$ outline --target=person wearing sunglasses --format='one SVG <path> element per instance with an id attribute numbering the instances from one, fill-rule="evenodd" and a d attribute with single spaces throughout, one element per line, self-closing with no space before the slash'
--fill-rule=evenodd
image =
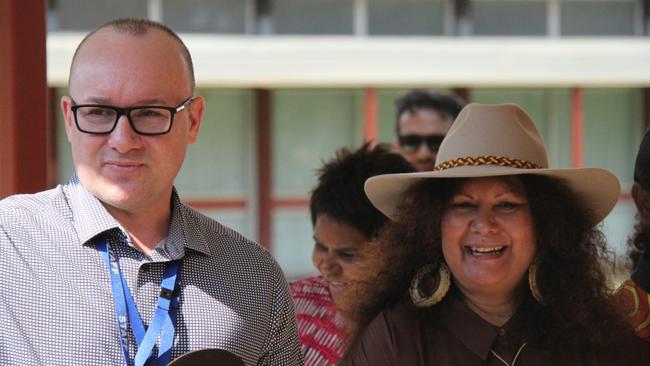
<path id="1" fill-rule="evenodd" d="M 222 349 L 242 359 L 245 365 L 302 365 L 291 295 L 284 274 L 269 253 L 259 245 L 182 203 L 173 183 L 185 159 L 187 147 L 197 139 L 205 108 L 205 100 L 196 94 L 191 56 L 180 38 L 168 27 L 146 19 L 124 18 L 104 24 L 84 38 L 73 57 L 69 81 L 69 94 L 60 99 L 67 138 L 71 145 L 75 173 L 68 183 L 37 194 L 12 196 L 0 202 L 0 322 L 3 328 L 0 338 L 0 365 L 166 365 L 183 354 L 205 348 Z"/>
<path id="2" fill-rule="evenodd" d="M 456 97 L 422 89 L 414 89 L 395 100 L 396 112 L 396 148 L 418 171 L 431 171 L 434 166 L 438 148 L 457 115 L 463 107 L 463 103 Z"/>

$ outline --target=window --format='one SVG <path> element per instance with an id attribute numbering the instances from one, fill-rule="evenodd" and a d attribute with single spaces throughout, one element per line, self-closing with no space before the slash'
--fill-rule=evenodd
<path id="1" fill-rule="evenodd" d="M 354 33 L 353 20 L 353 4 L 352 0 L 274 0 L 271 7 L 274 34 L 306 34 L 349 35 Z"/>
<path id="2" fill-rule="evenodd" d="M 473 25 L 473 31 L 474 35 L 489 36 L 533 36 L 537 35 L 542 36 L 546 35 L 546 17 L 547 13 L 545 0 L 477 0 L 472 3 Z"/>
<path id="3" fill-rule="evenodd" d="M 165 23 L 178 32 L 197 32 L 231 34 L 242 34 L 247 32 L 246 16 L 247 6 L 248 1 L 244 0 L 186 0 L 182 1 L 174 0 L 164 0 L 163 5 L 163 16 Z"/>
<path id="4" fill-rule="evenodd" d="M 614 36 L 635 35 L 635 2 L 626 0 L 612 1 L 586 1 L 566 0 L 561 3 L 561 34 L 569 36 L 583 36 L 587 35 L 606 36 Z"/>
<path id="5" fill-rule="evenodd" d="M 368 33 L 371 35 L 443 35 L 445 31 L 445 2 L 440 0 L 368 0 Z"/>
<path id="6" fill-rule="evenodd" d="M 49 2 L 48 17 L 48 30 L 53 31 L 89 31 L 108 21 L 122 17 L 147 17 L 147 0 L 95 0 L 91 1 L 85 0 L 58 0 Z"/>

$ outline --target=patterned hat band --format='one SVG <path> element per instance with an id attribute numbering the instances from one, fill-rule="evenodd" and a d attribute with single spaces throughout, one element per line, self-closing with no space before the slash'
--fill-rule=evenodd
<path id="1" fill-rule="evenodd" d="M 434 171 L 439 171 L 462 166 L 474 166 L 493 165 L 524 169 L 541 169 L 542 167 L 535 163 L 524 160 L 491 155 L 486 156 L 470 157 L 463 157 L 443 162 L 434 167 Z"/>

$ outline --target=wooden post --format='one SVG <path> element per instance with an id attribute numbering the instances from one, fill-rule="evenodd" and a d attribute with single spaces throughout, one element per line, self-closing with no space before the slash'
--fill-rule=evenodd
<path id="1" fill-rule="evenodd" d="M 571 91 L 571 162 L 573 167 L 582 167 L 584 164 L 584 123 L 583 100 L 582 88 L 573 88 Z"/>
<path id="2" fill-rule="evenodd" d="M 364 141 L 368 142 L 373 141 L 377 141 L 378 137 L 378 109 L 377 92 L 376 88 L 367 88 L 365 91 L 365 96 L 364 137 Z"/>
<path id="3" fill-rule="evenodd" d="M 46 61 L 46 6 L 43 0 L 24 1 L 20 0 L 0 0 L 0 49 L 2 50 L 0 58 L 0 137 L 0 198 L 17 193 L 29 193 L 44 190 L 47 186 L 47 163 L 48 141 Z"/>

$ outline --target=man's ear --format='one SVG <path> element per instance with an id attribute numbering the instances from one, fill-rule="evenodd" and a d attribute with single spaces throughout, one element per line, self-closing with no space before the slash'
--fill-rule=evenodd
<path id="1" fill-rule="evenodd" d="M 631 190 L 631 194 L 640 216 L 646 222 L 650 220 L 650 199 L 649 201 L 650 196 L 645 192 L 639 183 L 634 183 Z"/>
<path id="2" fill-rule="evenodd" d="M 69 142 L 71 139 L 71 135 L 73 131 L 76 127 L 74 125 L 74 118 L 73 113 L 71 109 L 72 104 L 72 100 L 70 96 L 63 96 L 60 101 L 60 108 L 64 118 L 66 135 Z"/>
<path id="3" fill-rule="evenodd" d="M 205 101 L 203 97 L 197 96 L 192 102 L 189 106 L 188 110 L 189 118 L 189 122 L 188 129 L 189 133 L 188 136 L 190 144 L 195 142 L 198 136 L 200 128 L 205 112 Z"/>

